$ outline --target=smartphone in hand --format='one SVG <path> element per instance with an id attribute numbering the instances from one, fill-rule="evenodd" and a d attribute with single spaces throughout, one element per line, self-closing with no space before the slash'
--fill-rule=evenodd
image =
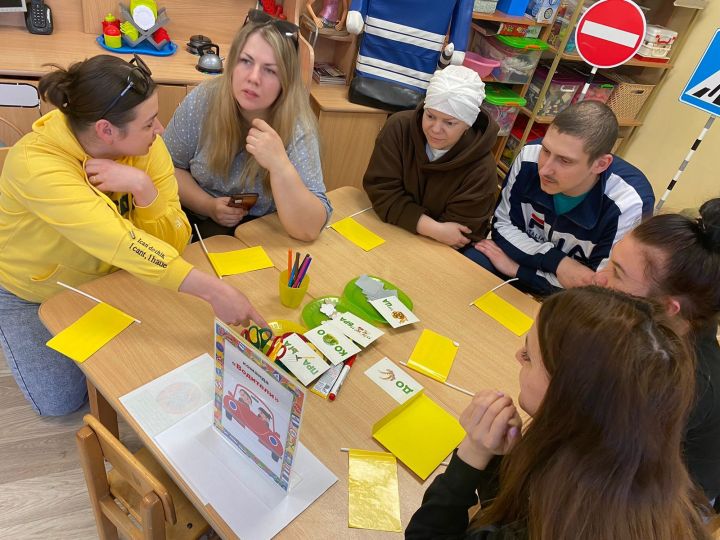
<path id="1" fill-rule="evenodd" d="M 231 195 L 228 202 L 228 206 L 242 208 L 248 211 L 254 206 L 257 201 L 258 197 L 258 193 L 241 193 L 243 194 Z"/>

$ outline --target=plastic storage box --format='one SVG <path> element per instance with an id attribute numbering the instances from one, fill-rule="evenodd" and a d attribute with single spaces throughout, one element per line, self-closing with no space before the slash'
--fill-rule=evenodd
<path id="1" fill-rule="evenodd" d="M 647 25 L 644 38 L 644 42 L 648 44 L 672 46 L 677 37 L 677 32 L 667 28 L 657 25 Z"/>
<path id="2" fill-rule="evenodd" d="M 481 13 L 493 13 L 496 9 L 498 0 L 474 0 L 473 11 Z"/>
<path id="3" fill-rule="evenodd" d="M 505 147 L 501 156 L 501 160 L 506 166 L 510 167 L 518 151 L 520 142 L 528 121 L 525 116 L 520 115 L 513 126 Z M 549 125 L 537 124 L 533 124 L 527 139 L 528 142 L 544 137 Z"/>
<path id="4" fill-rule="evenodd" d="M 528 81 L 539 60 L 542 53 L 549 46 L 544 41 L 534 38 L 525 38 L 502 36 L 487 36 L 476 34 L 473 51 L 484 57 L 500 61 L 500 66 L 494 69 L 492 74 L 498 82 L 518 84 L 524 84 Z"/>
<path id="5" fill-rule="evenodd" d="M 641 56 L 655 58 L 665 58 L 668 54 L 673 44 L 677 37 L 677 32 L 657 25 L 647 25 L 643 42 L 637 54 Z"/>
<path id="6" fill-rule="evenodd" d="M 464 66 L 476 71 L 481 78 L 487 78 L 494 69 L 500 66 L 500 61 L 485 58 L 476 53 L 470 52 L 466 52 L 463 63 Z"/>
<path id="7" fill-rule="evenodd" d="M 578 73 L 562 68 L 557 70 L 553 76 L 538 114 L 542 116 L 554 116 L 571 104 L 572 101 L 578 90 L 582 88 L 584 82 Z M 532 109 L 536 104 L 538 97 L 548 75 L 549 71 L 548 66 L 540 65 L 535 71 L 532 81 L 528 88 L 526 95 L 528 108 Z"/>
<path id="8" fill-rule="evenodd" d="M 494 84 L 487 84 L 485 88 L 486 94 L 485 99 L 481 106 L 498 124 L 500 128 L 497 136 L 505 136 L 509 134 L 515 121 L 520 107 L 526 106 L 526 100 L 522 97 L 505 86 Z"/>
<path id="9" fill-rule="evenodd" d="M 570 19 L 577 6 L 577 0 L 569 0 L 561 3 L 556 17 L 549 33 L 547 41 L 551 46 L 558 48 L 566 35 L 570 33 L 564 52 L 570 54 L 575 54 L 577 50 L 575 43 L 575 36 L 574 27 L 570 28 Z"/>
<path id="10" fill-rule="evenodd" d="M 615 87 L 615 83 L 610 79 L 599 74 L 595 74 L 584 98 L 587 101 L 599 101 L 603 103 L 607 103 Z M 572 103 L 579 101 L 583 86 L 589 75 L 589 69 L 586 73 L 580 69 L 573 67 L 572 69 L 576 72 L 583 82 L 573 98 Z"/>
<path id="11" fill-rule="evenodd" d="M 523 16 L 530 0 L 499 0 L 497 6 L 497 10 L 505 13 L 509 15 L 518 16 Z"/>

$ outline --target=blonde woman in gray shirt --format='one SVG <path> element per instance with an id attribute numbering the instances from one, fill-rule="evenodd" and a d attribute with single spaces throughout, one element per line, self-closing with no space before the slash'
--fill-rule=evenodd
<path id="1" fill-rule="evenodd" d="M 233 234 L 234 228 L 243 221 L 275 211 L 287 233 L 294 238 L 307 241 L 315 239 L 333 211 L 326 196 L 320 161 L 316 121 L 309 105 L 307 93 L 301 81 L 296 47 L 297 27 L 254 10 L 233 41 L 223 74 L 193 90 L 178 107 L 165 132 L 164 138 L 175 164 L 181 202 L 191 222 L 197 223 L 203 236 L 218 234 Z M 241 205 L 238 194 L 258 194 L 244 198 Z"/>

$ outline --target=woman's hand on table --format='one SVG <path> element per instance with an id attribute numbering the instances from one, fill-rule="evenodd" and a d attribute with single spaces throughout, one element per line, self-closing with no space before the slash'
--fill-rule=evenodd
<path id="1" fill-rule="evenodd" d="M 494 456 L 507 454 L 520 438 L 522 422 L 511 398 L 500 392 L 493 390 L 483 390 L 476 394 L 470 404 L 463 412 L 460 417 L 460 423 L 466 432 L 466 436 L 460 444 L 457 451 L 457 456 L 470 466 L 480 470 L 484 469 Z"/>
<path id="2" fill-rule="evenodd" d="M 433 238 L 438 241 L 457 249 L 461 248 L 468 244 L 471 240 L 465 235 L 471 233 L 471 229 L 459 223 L 453 222 L 437 222 L 434 233 Z"/>
<path id="3" fill-rule="evenodd" d="M 179 287 L 179 292 L 190 294 L 204 300 L 210 304 L 216 316 L 227 324 L 247 326 L 252 321 L 263 327 L 267 327 L 267 322 L 252 305 L 246 296 L 231 285 L 220 279 L 194 267 L 186 277 Z"/>
<path id="4" fill-rule="evenodd" d="M 118 163 L 112 160 L 91 158 L 86 161 L 85 168 L 90 183 L 104 193 L 132 193 L 136 206 L 144 207 L 150 205 L 158 195 L 157 189 L 148 175 L 143 171 L 134 167 Z"/>
<path id="5" fill-rule="evenodd" d="M 243 208 L 227 206 L 230 200 L 230 197 L 218 197 L 211 200 L 207 210 L 207 215 L 214 221 L 220 225 L 227 227 L 233 227 L 239 224 L 249 212 Z"/>
<path id="6" fill-rule="evenodd" d="M 268 324 L 252 305 L 245 295 L 229 284 L 222 283 L 223 287 L 219 287 L 215 294 L 211 293 L 209 301 L 217 317 L 227 324 L 236 325 L 248 326 L 251 321 L 263 327 L 267 327 Z"/>
<path id="7" fill-rule="evenodd" d="M 462 248 L 471 241 L 464 235 L 472 232 L 469 228 L 461 224 L 454 222 L 440 222 L 432 218 L 425 214 L 419 218 L 416 228 L 416 232 L 421 235 L 428 237 L 457 249 Z"/>

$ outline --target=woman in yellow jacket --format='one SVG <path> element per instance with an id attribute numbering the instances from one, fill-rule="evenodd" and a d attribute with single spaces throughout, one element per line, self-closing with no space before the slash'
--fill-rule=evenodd
<path id="1" fill-rule="evenodd" d="M 160 136 L 164 129 L 158 120 L 158 97 L 148 68 L 137 56 L 129 63 L 110 55 L 99 55 L 64 69 L 59 68 L 41 79 L 39 87 L 42 97 L 58 108 L 34 122 L 32 132 L 23 137 L 9 152 L 0 179 L 0 344 L 19 387 L 37 412 L 42 415 L 64 415 L 82 406 L 87 398 L 84 377 L 74 362 L 44 346 L 50 335 L 38 319 L 38 304 L 62 289 L 56 282 L 78 285 L 121 268 L 150 283 L 196 296 L 210 303 L 219 319 L 234 324 L 264 321 L 242 293 L 217 278 L 194 268 L 180 256 L 190 237 L 190 226 L 180 207 L 173 163 Z"/>

